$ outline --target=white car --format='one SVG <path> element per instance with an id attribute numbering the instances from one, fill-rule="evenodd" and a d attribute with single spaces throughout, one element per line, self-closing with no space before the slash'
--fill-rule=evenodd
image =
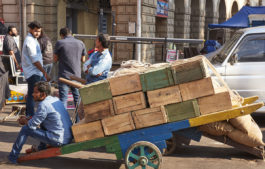
<path id="1" fill-rule="evenodd" d="M 242 29 L 236 32 L 232 38 L 228 41 L 218 50 L 212 53 L 205 55 L 215 66 L 217 70 L 222 76 L 227 83 L 230 88 L 238 91 L 240 95 L 244 97 L 255 96 L 255 95 L 259 96 L 259 101 L 265 101 L 265 25 L 260 27 L 254 27 L 250 28 Z M 257 111 L 258 112 L 265 112 L 265 106 Z"/>

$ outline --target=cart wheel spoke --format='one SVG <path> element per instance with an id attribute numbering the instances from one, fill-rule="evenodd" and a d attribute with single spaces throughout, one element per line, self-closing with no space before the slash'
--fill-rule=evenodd
<path id="1" fill-rule="evenodd" d="M 158 165 L 155 164 L 149 161 L 147 165 L 154 168 L 154 169 L 158 168 Z"/>
<path id="2" fill-rule="evenodd" d="M 150 158 L 154 156 L 155 154 L 156 156 L 156 152 L 154 150 L 151 154 L 147 155 L 147 157 L 150 161 Z"/>
<path id="3" fill-rule="evenodd" d="M 138 162 L 134 164 L 135 165 L 129 166 L 128 165 L 129 169 L 134 169 L 139 166 L 139 163 Z"/>
<path id="4" fill-rule="evenodd" d="M 135 160 L 139 160 L 139 156 L 138 156 L 132 152 L 129 154 L 129 157 L 135 159 Z"/>
<path id="5" fill-rule="evenodd" d="M 145 156 L 144 146 L 140 146 L 140 154 L 141 156 Z"/>

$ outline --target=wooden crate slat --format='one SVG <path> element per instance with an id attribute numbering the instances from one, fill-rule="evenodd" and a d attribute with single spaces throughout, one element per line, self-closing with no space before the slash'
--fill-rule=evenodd
<path id="1" fill-rule="evenodd" d="M 165 110 L 167 114 L 168 118 L 169 123 L 170 122 L 183 120 L 195 117 L 200 116 L 200 113 L 198 104 L 196 99 L 187 101 L 184 102 L 167 105 L 165 106 Z"/>
<path id="2" fill-rule="evenodd" d="M 135 129 L 135 128 L 131 114 L 132 113 L 126 113 L 122 114 L 106 118 L 102 120 L 101 120 L 105 135 L 111 135 L 121 133 L 126 131 L 130 131 Z"/>
<path id="3" fill-rule="evenodd" d="M 164 67 L 162 68 L 155 68 L 151 69 L 146 72 L 142 74 L 140 74 L 140 78 L 142 86 L 143 91 L 147 91 L 154 90 L 158 89 L 163 88 L 174 85 L 174 82 L 171 69 L 170 67 Z"/>
<path id="4" fill-rule="evenodd" d="M 114 110 L 112 99 L 108 100 L 107 100 L 94 103 L 90 104 L 84 106 L 84 111 L 85 121 L 88 122 L 99 120 L 103 119 L 110 116 L 114 116 L 115 115 Z"/>
<path id="5" fill-rule="evenodd" d="M 121 95 L 129 93 L 138 92 L 136 91 L 141 91 L 142 89 L 140 78 L 139 74 L 137 73 L 133 73 L 135 74 L 129 74 L 112 78 L 109 79 L 110 87 L 111 91 L 113 96 Z"/>
<path id="6" fill-rule="evenodd" d="M 167 118 L 166 113 L 163 106 L 159 107 L 153 108 L 151 108 L 140 110 L 132 112 L 132 114 L 136 129 L 145 128 L 143 127 L 148 127 L 165 123 L 167 123 Z"/>
<path id="7" fill-rule="evenodd" d="M 77 124 L 72 126 L 72 131 L 75 141 L 76 142 L 80 142 L 84 141 L 91 140 L 98 138 L 104 137 L 104 134 L 101 122 L 99 121 L 94 121 L 96 122 L 92 122 L 84 124 Z"/>
<path id="8" fill-rule="evenodd" d="M 179 87 L 178 85 L 170 87 L 155 90 L 151 91 L 147 91 L 147 95 L 149 104 L 151 108 L 156 107 L 158 107 L 162 105 L 166 105 L 168 104 L 181 102 L 182 100 L 180 92 Z"/>
<path id="9" fill-rule="evenodd" d="M 146 108 L 146 102 L 145 97 L 143 92 L 135 92 L 137 93 L 133 93 L 125 95 L 114 97 L 113 98 L 114 107 L 115 111 L 115 114 L 120 114 L 137 110 Z"/>
<path id="10" fill-rule="evenodd" d="M 107 100 L 112 98 L 112 95 L 110 90 L 110 86 L 108 80 L 100 80 L 102 81 L 95 82 L 85 86 L 85 87 L 79 89 L 80 94 L 83 104 L 85 105 L 101 101 Z"/>

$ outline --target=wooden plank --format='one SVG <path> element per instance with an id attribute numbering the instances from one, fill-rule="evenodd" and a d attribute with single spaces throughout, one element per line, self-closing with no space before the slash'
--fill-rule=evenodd
<path id="1" fill-rule="evenodd" d="M 168 121 L 171 122 L 178 121 L 195 117 L 200 116 L 200 113 L 198 104 L 196 100 L 189 100 L 184 102 L 167 105 L 165 106 L 165 110 L 167 114 L 168 118 Z"/>
<path id="2" fill-rule="evenodd" d="M 145 97 L 143 92 L 139 92 L 135 93 L 119 96 L 113 98 L 114 108 L 115 110 L 115 114 L 120 114 L 133 111 L 142 109 L 146 108 L 146 102 Z"/>
<path id="3" fill-rule="evenodd" d="M 231 146 L 236 148 L 240 150 L 251 154 L 262 159 L 264 159 L 265 154 L 264 153 L 264 147 L 260 148 L 256 147 L 249 147 L 238 143 L 234 141 L 227 137 L 221 136 L 214 136 L 204 133 L 203 134 L 204 136 L 217 141 Z"/>
<path id="4" fill-rule="evenodd" d="M 223 91 L 225 92 L 219 92 L 213 95 L 204 97 L 198 99 L 199 108 L 200 108 L 201 115 L 207 114 L 220 111 L 223 110 L 227 110 L 232 108 L 232 101 L 230 95 L 228 91 Z"/>
<path id="5" fill-rule="evenodd" d="M 209 74 L 206 63 L 204 60 L 205 58 L 201 56 L 197 56 L 189 59 L 175 61 L 172 65 L 172 72 L 175 84 L 178 84 L 185 83 L 201 79 L 209 76 Z"/>
<path id="6" fill-rule="evenodd" d="M 254 96 L 245 98 L 244 99 L 243 105 L 251 104 L 252 103 L 259 99 L 259 97 L 257 96 Z"/>
<path id="7" fill-rule="evenodd" d="M 93 140 L 76 143 L 69 144 L 62 147 L 61 150 L 62 154 L 67 154 L 76 152 L 91 149 L 105 146 L 107 151 L 111 153 L 111 152 L 116 154 L 117 159 L 120 160 L 122 159 L 122 154 L 120 144 L 118 137 L 119 136 L 110 136 L 108 137 L 100 138 Z"/>
<path id="8" fill-rule="evenodd" d="M 121 76 L 110 78 L 109 77 L 110 88 L 113 96 L 121 95 L 135 92 L 143 90 L 142 89 L 139 73 L 135 73 L 133 74 L 129 74 Z"/>
<path id="9" fill-rule="evenodd" d="M 84 141 L 91 140 L 98 138 L 104 137 L 104 134 L 102 126 L 100 121 L 94 121 L 96 122 L 92 122 L 84 124 L 77 124 L 72 126 L 72 131 L 75 141 L 76 142 L 80 142 Z"/>
<path id="10" fill-rule="evenodd" d="M 181 84 L 179 86 L 182 98 L 183 101 L 190 100 L 197 98 L 198 98 L 215 94 L 215 90 L 213 84 L 212 78 L 210 76 L 209 78 L 205 78 L 200 80 L 195 81 Z"/>
<path id="11" fill-rule="evenodd" d="M 263 104 L 265 103 L 261 102 L 259 103 L 255 103 L 245 106 L 235 108 L 228 110 L 226 110 L 209 114 L 203 115 L 195 118 L 189 119 L 190 125 L 192 127 L 198 126 L 210 123 L 214 123 L 213 122 L 226 120 L 240 116 L 246 115 L 256 111 L 258 109 L 265 105 Z"/>
<path id="12" fill-rule="evenodd" d="M 100 80 L 102 81 L 95 82 L 87 85 L 82 88 L 79 89 L 80 94 L 82 101 L 84 105 L 93 103 L 110 99 L 112 99 L 112 95 L 110 89 L 109 83 L 108 80 Z"/>
<path id="13" fill-rule="evenodd" d="M 182 100 L 180 92 L 179 87 L 178 85 L 174 86 L 161 89 L 159 89 L 151 91 L 147 91 L 147 95 L 149 104 L 151 108 L 156 107 L 158 107 L 162 105 L 166 105 L 168 104 L 181 102 Z"/>
<path id="14" fill-rule="evenodd" d="M 154 90 L 167 87 L 174 85 L 174 82 L 171 69 L 170 67 L 163 67 L 161 68 L 154 68 L 149 70 L 142 74 L 140 74 L 140 78 L 142 86 L 143 91 L 147 91 Z"/>
<path id="15" fill-rule="evenodd" d="M 59 147 L 53 147 L 55 148 L 50 148 L 40 151 L 32 153 L 19 157 L 19 159 L 17 160 L 19 163 L 33 160 L 43 159 L 57 156 L 62 155 L 61 150 L 61 148 Z"/>
<path id="16" fill-rule="evenodd" d="M 111 99 L 109 100 L 107 100 L 94 103 L 90 104 L 84 106 L 84 110 L 85 122 L 89 122 L 103 119 L 107 117 L 115 115 L 114 110 L 113 103 Z"/>
<path id="17" fill-rule="evenodd" d="M 132 115 L 136 129 L 145 128 L 143 127 L 148 127 L 165 123 L 167 123 L 167 116 L 163 106 L 159 106 L 161 107 L 154 108 L 150 108 L 136 111 L 132 112 Z"/>
<path id="18" fill-rule="evenodd" d="M 101 120 L 103 127 L 105 135 L 111 135 L 121 133 L 126 131 L 130 131 L 135 129 L 135 128 L 131 114 L 132 113 L 125 113 L 123 114 L 122 114 L 106 118 L 102 120 Z"/>

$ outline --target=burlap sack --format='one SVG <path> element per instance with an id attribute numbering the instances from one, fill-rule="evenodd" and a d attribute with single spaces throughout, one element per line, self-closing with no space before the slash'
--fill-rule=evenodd
<path id="1" fill-rule="evenodd" d="M 237 129 L 245 133 L 247 133 L 251 130 L 252 122 L 253 119 L 252 118 L 250 115 L 243 115 L 245 116 L 240 116 L 236 118 L 230 119 L 229 122 Z"/>
<path id="2" fill-rule="evenodd" d="M 229 123 L 225 121 L 220 121 L 222 122 L 216 122 L 200 126 L 199 129 L 200 130 L 207 133 L 211 135 L 218 136 L 228 135 L 228 133 L 232 132 L 234 130 L 233 126 L 229 124 Z"/>
<path id="3" fill-rule="evenodd" d="M 248 133 L 245 133 L 238 129 L 236 129 L 230 133 L 228 133 L 228 137 L 237 142 L 250 147 L 264 146 L 264 143 L 262 139 L 263 137 L 262 133 L 259 127 L 255 122 L 254 120 L 251 120 L 251 125 L 250 125 Z"/>

